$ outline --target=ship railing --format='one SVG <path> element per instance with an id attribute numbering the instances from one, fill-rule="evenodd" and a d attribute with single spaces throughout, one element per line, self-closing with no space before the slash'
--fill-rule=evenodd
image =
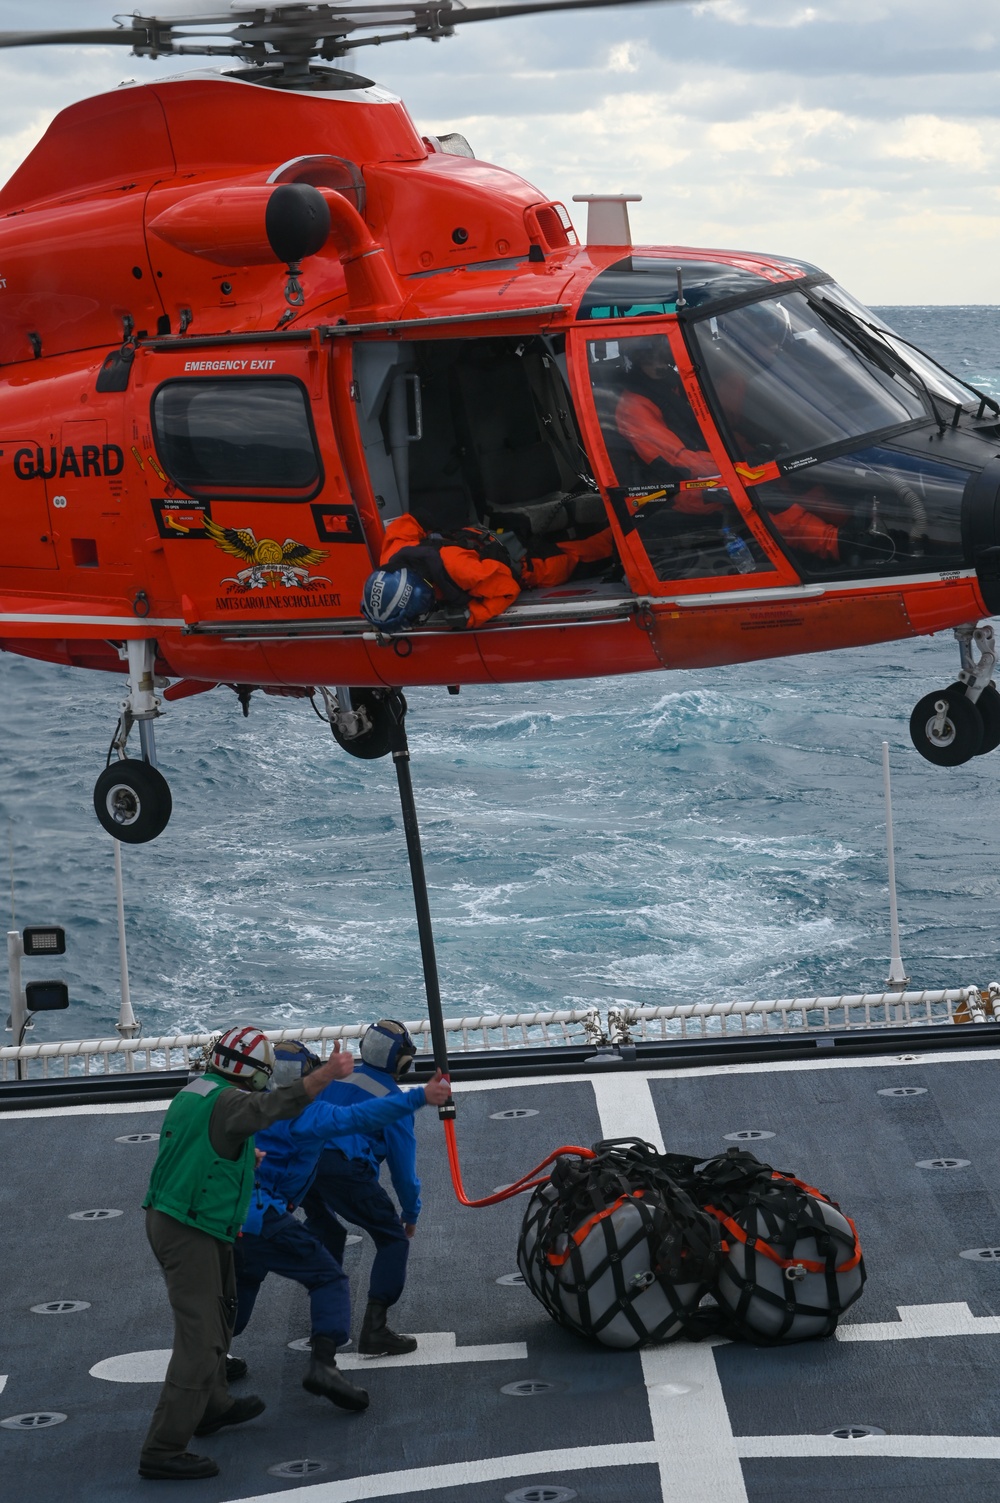
<path id="1" fill-rule="evenodd" d="M 214 1033 L 36 1043 L 0 1048 L 0 1080 L 16 1080 L 21 1062 L 21 1078 L 59 1078 L 77 1074 L 90 1075 L 157 1072 L 186 1069 L 204 1064 L 206 1049 L 220 1036 Z M 594 1006 L 585 1008 L 488 1015 L 444 1020 L 449 1052 L 468 1053 L 479 1051 L 598 1044 L 606 1038 L 600 1011 Z M 368 1025 L 363 1023 L 263 1030 L 272 1041 L 299 1040 L 318 1046 L 316 1052 L 325 1057 L 337 1041 L 347 1045 L 358 1039 Z M 423 1055 L 431 1052 L 430 1022 L 425 1019 L 405 1024 Z"/>
<path id="2" fill-rule="evenodd" d="M 857 1031 L 954 1023 L 994 1023 L 993 999 L 1000 1005 L 1000 985 L 993 982 L 985 993 L 975 986 L 935 990 L 889 991 L 831 996 L 749 1001 L 733 999 L 655 1006 L 621 1005 L 608 1008 L 608 1034 L 612 1043 L 751 1035 Z"/>

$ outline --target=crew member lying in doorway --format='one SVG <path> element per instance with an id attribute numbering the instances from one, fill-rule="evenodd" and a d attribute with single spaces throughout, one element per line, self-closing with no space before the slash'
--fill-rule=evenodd
<path id="1" fill-rule="evenodd" d="M 411 514 L 404 514 L 386 527 L 379 568 L 366 582 L 361 608 L 366 618 L 383 631 L 402 631 L 417 624 L 434 610 L 443 607 L 451 626 L 477 628 L 500 614 L 517 599 L 523 589 L 552 587 L 565 583 L 580 565 L 612 558 L 613 545 L 610 527 L 583 540 L 561 541 L 550 551 L 530 542 L 526 549 L 512 533 L 507 541 L 482 526 L 469 526 L 448 534 L 426 532 Z"/>

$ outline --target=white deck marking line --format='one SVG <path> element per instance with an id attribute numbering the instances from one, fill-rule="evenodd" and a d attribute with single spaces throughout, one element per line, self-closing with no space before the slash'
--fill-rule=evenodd
<path id="1" fill-rule="evenodd" d="M 527 1346 L 523 1342 L 462 1347 L 457 1346 L 455 1332 L 418 1333 L 417 1339 L 420 1344 L 416 1352 L 401 1356 L 365 1359 L 353 1354 L 341 1354 L 338 1358 L 339 1368 L 371 1371 L 391 1367 L 415 1367 L 476 1362 L 527 1360 Z M 99 1361 L 88 1372 L 92 1378 L 121 1383 L 163 1383 L 171 1353 L 171 1349 L 151 1349 L 112 1356 Z"/>
<path id="2" fill-rule="evenodd" d="M 5 1388 L 8 1379 L 7 1375 L 0 1375 L 0 1393 L 2 1393 Z"/>
<path id="3" fill-rule="evenodd" d="M 879 1342 L 941 1337 L 1000 1335 L 1000 1316 L 974 1316 L 966 1302 L 897 1306 L 900 1321 L 846 1324 L 838 1326 L 835 1335 L 840 1342 Z"/>
<path id="4" fill-rule="evenodd" d="M 903 1059 L 897 1055 L 779 1061 L 626 1071 L 609 1067 L 607 1074 L 574 1074 L 532 1077 L 514 1081 L 507 1079 L 452 1082 L 455 1095 L 478 1091 L 528 1089 L 566 1084 L 595 1083 L 602 1080 L 613 1081 L 619 1086 L 626 1080 L 669 1080 L 673 1078 L 700 1078 L 722 1075 L 755 1074 L 821 1070 L 892 1068 L 1000 1060 L 1000 1049 L 978 1049 L 921 1054 Z M 165 1111 L 169 1100 L 155 1102 L 99 1103 L 60 1107 L 0 1111 L 0 1120 L 43 1117 Z M 150 1078 L 144 1071 L 140 1078 Z"/>
<path id="5" fill-rule="evenodd" d="M 842 1459 L 859 1457 L 984 1460 L 1000 1460 L 1000 1436 L 904 1435 L 868 1435 L 852 1440 L 845 1440 L 826 1435 L 737 1436 L 736 1443 L 740 1455 L 745 1457 L 772 1458 L 836 1457 Z"/>
<path id="6" fill-rule="evenodd" d="M 512 1081 L 508 1079 L 452 1082 L 455 1095 L 478 1090 L 509 1090 L 611 1079 L 620 1083 L 626 1079 L 663 1080 L 746 1074 L 782 1073 L 800 1071 L 881 1068 L 907 1068 L 950 1063 L 964 1063 L 979 1060 L 1000 1061 L 1000 1049 L 963 1050 L 958 1051 L 870 1056 L 769 1061 L 674 1068 L 668 1065 L 645 1070 L 624 1070 L 620 1067 L 606 1067 L 598 1074 L 570 1074 L 525 1078 Z"/>
<path id="7" fill-rule="evenodd" d="M 746 1489 L 713 1350 L 714 1343 L 685 1343 L 642 1351 L 641 1356 L 660 1478 L 663 1503 L 747 1503 Z M 651 1141 L 662 1151 L 664 1145 L 646 1071 L 610 1077 L 604 1074 L 592 1080 L 604 1138 L 639 1136 Z"/>
<path id="8" fill-rule="evenodd" d="M 397 1471 L 344 1480 L 318 1483 L 283 1492 L 279 1495 L 290 1503 L 359 1503 L 364 1500 L 426 1492 L 522 1477 L 549 1479 L 569 1472 L 595 1468 L 615 1468 L 654 1463 L 659 1459 L 655 1443 L 646 1441 L 552 1450 L 430 1466 L 415 1470 Z M 275 1492 L 234 1499 L 230 1503 L 273 1503 Z"/>
<path id="9" fill-rule="evenodd" d="M 30 1118 L 34 1119 L 75 1115 L 125 1115 L 133 1113 L 159 1112 L 165 1113 L 170 1103 L 169 1099 L 154 1101 L 115 1102 L 72 1105 L 57 1107 L 0 1111 L 0 1120 Z"/>
<path id="10" fill-rule="evenodd" d="M 734 1437 L 712 1347 L 724 1342 L 683 1343 L 644 1350 L 641 1355 L 659 1468 L 663 1503 L 748 1503 L 740 1458 L 740 1441 Z"/>
<path id="11" fill-rule="evenodd" d="M 347 1353 L 337 1355 L 337 1364 L 340 1369 L 372 1372 L 391 1367 L 418 1367 L 461 1363 L 521 1360 L 527 1360 L 527 1345 L 523 1342 L 483 1345 L 457 1346 L 455 1332 L 414 1333 L 419 1346 L 415 1352 L 403 1355 L 369 1358 Z"/>
<path id="12" fill-rule="evenodd" d="M 665 1148 L 646 1073 L 630 1073 L 623 1075 L 599 1075 L 591 1078 L 598 1110 L 603 1138 L 639 1137 L 651 1142 L 662 1152 Z"/>

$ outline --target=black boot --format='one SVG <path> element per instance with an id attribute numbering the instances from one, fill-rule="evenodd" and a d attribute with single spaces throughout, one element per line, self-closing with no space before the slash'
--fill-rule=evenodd
<path id="1" fill-rule="evenodd" d="M 241 1398 L 233 1399 L 229 1407 L 219 1416 L 213 1419 L 205 1419 L 196 1427 L 194 1434 L 198 1437 L 210 1435 L 225 1427 L 243 1424 L 261 1414 L 266 1407 L 264 1401 L 255 1395 L 247 1395 Z"/>
<path id="2" fill-rule="evenodd" d="M 332 1403 L 341 1408 L 354 1411 L 364 1411 L 369 1406 L 369 1396 L 367 1392 L 349 1382 L 338 1369 L 336 1363 L 336 1345 L 330 1338 L 314 1335 L 311 1339 L 311 1358 L 302 1386 L 311 1394 L 328 1398 Z"/>
<path id="3" fill-rule="evenodd" d="M 213 1459 L 187 1452 L 172 1456 L 160 1456 L 147 1460 L 140 1457 L 139 1470 L 140 1477 L 157 1480 L 196 1480 L 217 1476 L 220 1469 Z"/>
<path id="4" fill-rule="evenodd" d="M 227 1384 L 244 1379 L 248 1372 L 248 1366 L 245 1360 L 231 1354 L 226 1354 L 225 1373 Z"/>
<path id="5" fill-rule="evenodd" d="M 367 1306 L 358 1341 L 358 1351 L 360 1355 L 375 1356 L 402 1355 L 416 1350 L 418 1343 L 414 1337 L 396 1333 L 387 1324 L 388 1305 L 370 1298 Z"/>

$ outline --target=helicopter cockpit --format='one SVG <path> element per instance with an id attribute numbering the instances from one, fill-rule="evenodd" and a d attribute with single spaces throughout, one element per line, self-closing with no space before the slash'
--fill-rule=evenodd
<path id="1" fill-rule="evenodd" d="M 633 255 L 602 272 L 588 290 L 577 316 L 605 325 L 587 340 L 587 365 L 606 455 L 624 509 L 659 581 L 767 573 L 785 556 L 804 579 L 938 572 L 963 567 L 962 503 L 984 457 L 963 452 L 972 422 L 983 416 L 982 398 L 905 341 L 817 269 L 804 263 L 781 263 L 794 282 L 768 280 L 761 266 Z M 728 490 L 717 459 L 721 440 L 750 499 L 756 518 Z"/>

